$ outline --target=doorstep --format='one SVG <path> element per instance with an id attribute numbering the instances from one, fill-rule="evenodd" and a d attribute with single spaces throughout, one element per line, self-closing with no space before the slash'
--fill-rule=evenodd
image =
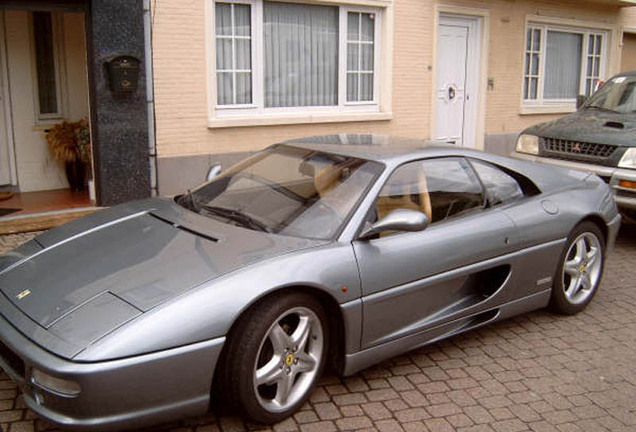
<path id="1" fill-rule="evenodd" d="M 0 217 L 0 235 L 13 234 L 36 231 L 46 230 L 63 224 L 103 209 L 102 207 L 83 207 L 63 210 L 53 211 L 23 215 Z"/>

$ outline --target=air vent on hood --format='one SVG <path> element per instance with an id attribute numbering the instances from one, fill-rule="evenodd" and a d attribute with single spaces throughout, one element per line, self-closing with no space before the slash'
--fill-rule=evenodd
<path id="1" fill-rule="evenodd" d="M 153 213 L 149 213 L 149 215 L 155 218 L 176 228 L 189 233 L 206 239 L 216 243 L 219 239 L 198 231 L 193 230 L 187 227 L 181 225 L 159 216 Z"/>
<path id="2" fill-rule="evenodd" d="M 604 126 L 607 127 L 618 129 L 624 129 L 624 127 L 625 127 L 623 123 L 615 121 L 609 121 L 605 123 Z"/>

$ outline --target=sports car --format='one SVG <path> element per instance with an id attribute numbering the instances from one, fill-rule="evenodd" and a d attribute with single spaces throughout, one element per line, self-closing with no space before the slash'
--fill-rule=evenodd
<path id="1" fill-rule="evenodd" d="M 372 135 L 336 135 L 292 140 L 266 148 L 184 195 L 133 202 L 107 209 L 42 234 L 0 258 L 0 366 L 20 385 L 26 405 L 43 417 L 68 428 L 107 430 L 133 428 L 205 413 L 213 402 L 230 406 L 250 421 L 271 424 L 292 415 L 307 399 L 326 366 L 346 376 L 400 353 L 518 314 L 545 307 L 562 314 L 575 314 L 587 306 L 599 287 L 607 254 L 611 251 L 621 220 L 609 186 L 596 175 L 497 156 L 445 144 Z"/>

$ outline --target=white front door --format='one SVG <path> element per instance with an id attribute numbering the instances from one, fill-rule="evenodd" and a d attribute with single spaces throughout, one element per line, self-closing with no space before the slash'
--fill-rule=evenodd
<path id="1" fill-rule="evenodd" d="M 435 117 L 434 138 L 460 146 L 469 147 L 475 147 L 475 135 L 477 112 L 477 100 L 479 45 L 479 21 L 474 19 L 441 15 L 438 28 L 435 85 Z"/>

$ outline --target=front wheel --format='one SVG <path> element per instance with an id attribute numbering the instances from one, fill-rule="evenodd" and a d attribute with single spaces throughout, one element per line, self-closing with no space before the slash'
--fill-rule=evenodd
<path id="1" fill-rule="evenodd" d="M 231 402 L 246 418 L 258 423 L 270 424 L 280 421 L 294 413 L 310 395 L 324 367 L 325 362 L 328 336 L 328 328 L 324 311 L 320 303 L 312 296 L 302 293 L 291 293 L 280 296 L 271 297 L 256 305 L 241 321 L 230 337 L 229 346 L 225 360 L 226 389 Z"/>
<path id="2" fill-rule="evenodd" d="M 571 315 L 580 312 L 589 304 L 596 292 L 600 283 L 604 265 L 604 241 L 603 236 L 598 227 L 590 222 L 584 222 L 576 227 L 571 233 L 561 258 L 560 264 L 555 277 L 550 305 L 552 310 L 558 313 Z"/>

